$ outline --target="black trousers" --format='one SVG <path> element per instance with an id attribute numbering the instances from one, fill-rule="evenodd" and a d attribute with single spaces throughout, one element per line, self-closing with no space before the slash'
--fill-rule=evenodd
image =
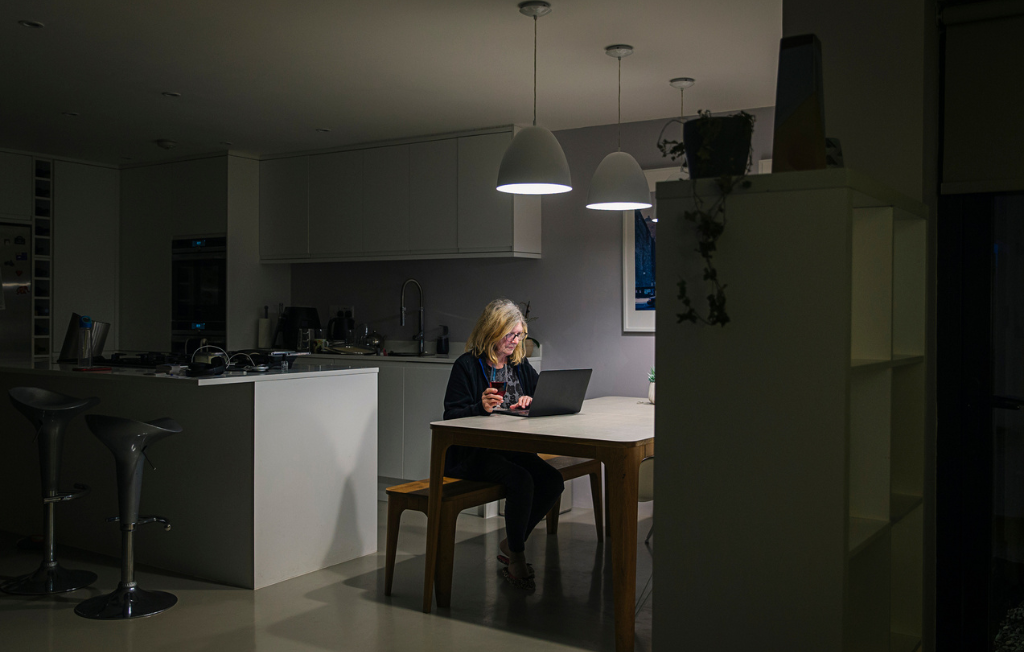
<path id="1" fill-rule="evenodd" d="M 446 475 L 469 480 L 501 483 L 505 488 L 506 495 L 505 514 L 506 531 L 510 552 L 522 552 L 525 548 L 525 541 L 534 528 L 558 501 L 564 489 L 561 473 L 535 454 L 529 453 L 475 448 L 463 450 L 457 463 L 446 465 Z"/>

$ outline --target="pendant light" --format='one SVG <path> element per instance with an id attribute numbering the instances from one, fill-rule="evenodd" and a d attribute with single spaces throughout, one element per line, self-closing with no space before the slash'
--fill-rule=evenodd
<path id="1" fill-rule="evenodd" d="M 536 125 L 537 73 L 537 18 L 550 13 L 551 7 L 548 2 L 533 0 L 518 4 L 519 12 L 534 19 L 534 102 L 533 125 L 518 131 L 503 156 L 500 166 L 496 186 L 498 191 L 514 194 L 533 195 L 563 193 L 572 190 L 569 167 L 564 153 L 557 140 L 550 131 Z"/>
<path id="2" fill-rule="evenodd" d="M 650 192 L 647 180 L 639 165 L 631 155 L 621 151 L 621 63 L 623 58 L 633 53 L 633 46 L 619 44 L 608 46 L 605 50 L 606 54 L 618 60 L 618 118 L 617 123 L 618 151 L 608 154 L 602 161 L 595 172 L 589 189 L 587 208 L 599 210 L 620 211 L 651 208 Z"/>

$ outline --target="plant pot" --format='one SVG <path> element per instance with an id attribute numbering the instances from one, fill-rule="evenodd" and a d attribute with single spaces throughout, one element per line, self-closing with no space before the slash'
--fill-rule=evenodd
<path id="1" fill-rule="evenodd" d="M 655 404 L 655 382 L 651 382 L 649 386 L 648 397 L 651 404 Z"/>
<path id="2" fill-rule="evenodd" d="M 752 130 L 749 118 L 742 115 L 691 119 L 683 124 L 683 133 L 685 151 L 690 178 L 695 179 L 720 177 L 724 175 L 735 176 L 746 174 L 751 144 Z"/>
<path id="3" fill-rule="evenodd" d="M 535 341 L 531 338 L 527 338 L 524 343 L 524 351 L 527 357 L 532 357 L 534 352 L 535 345 Z"/>

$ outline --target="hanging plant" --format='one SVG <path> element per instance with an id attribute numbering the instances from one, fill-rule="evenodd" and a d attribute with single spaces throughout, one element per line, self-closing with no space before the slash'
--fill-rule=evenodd
<path id="1" fill-rule="evenodd" d="M 697 233 L 697 251 L 704 264 L 703 280 L 709 284 L 708 311 L 706 316 L 699 313 L 692 303 L 685 280 L 680 279 L 678 298 L 683 304 L 684 312 L 677 314 L 677 323 L 689 322 L 723 326 L 731 320 L 726 309 L 725 283 L 721 283 L 713 261 L 718 241 L 726 227 L 726 198 L 737 186 L 745 188 L 750 186 L 750 181 L 745 179 L 751 160 L 754 116 L 745 112 L 725 117 L 713 117 L 709 111 L 698 112 L 699 118 L 683 123 L 684 141 L 674 141 L 659 137 L 658 147 L 662 154 L 674 161 L 684 157 L 683 168 L 688 169 L 694 184 L 693 191 L 694 209 L 684 212 L 683 218 L 695 224 Z M 696 179 L 715 177 L 719 195 L 709 205 L 697 192 Z M 672 119 L 663 129 L 674 123 L 680 123 L 681 119 Z"/>

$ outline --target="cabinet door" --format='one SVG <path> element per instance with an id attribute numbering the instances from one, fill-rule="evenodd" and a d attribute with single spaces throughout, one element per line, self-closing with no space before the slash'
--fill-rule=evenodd
<path id="1" fill-rule="evenodd" d="M 401 253 L 409 251 L 409 145 L 402 145 L 364 150 L 363 198 L 364 216 L 363 253 Z"/>
<path id="2" fill-rule="evenodd" d="M 276 259 L 298 257 L 308 257 L 308 157 L 289 158 L 260 161 L 259 205 L 260 217 L 260 258 Z"/>
<path id="3" fill-rule="evenodd" d="M 399 479 L 407 477 L 403 472 L 403 444 L 404 408 L 403 369 L 396 365 L 385 363 L 379 365 L 378 384 L 378 475 Z"/>
<path id="4" fill-rule="evenodd" d="M 458 246 L 460 252 L 491 251 L 511 251 L 513 242 L 513 195 L 496 191 L 496 181 L 501 160 L 512 138 L 510 132 L 486 135 L 462 137 L 458 139 Z"/>
<path id="5" fill-rule="evenodd" d="M 33 189 L 33 161 L 31 156 L 0 152 L 0 216 L 28 219 L 32 216 Z"/>
<path id="6" fill-rule="evenodd" d="M 309 250 L 311 255 L 342 254 L 354 254 L 362 251 L 362 225 L 366 222 L 363 210 L 363 151 L 352 151 L 309 156 Z"/>
<path id="7" fill-rule="evenodd" d="M 406 479 L 415 480 L 428 478 L 431 443 L 430 422 L 442 420 L 444 410 L 443 403 L 451 368 L 449 365 L 415 364 L 405 368 L 405 398 L 403 464 Z"/>
<path id="8" fill-rule="evenodd" d="M 409 247 L 412 252 L 456 252 L 458 247 L 458 143 L 456 139 L 441 140 L 410 145 Z"/>

